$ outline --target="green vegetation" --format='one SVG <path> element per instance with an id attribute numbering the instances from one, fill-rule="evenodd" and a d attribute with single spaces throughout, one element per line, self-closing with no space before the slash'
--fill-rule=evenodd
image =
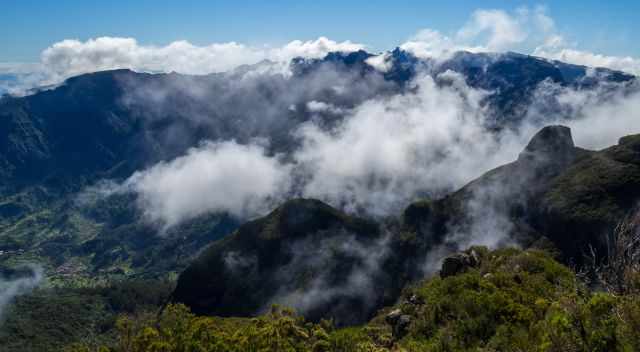
<path id="1" fill-rule="evenodd" d="M 317 200 L 292 199 L 266 216 L 244 224 L 230 235 L 203 248 L 236 228 L 238 224 L 224 216 L 204 216 L 185 223 L 161 236 L 140 217 L 131 194 L 79 199 L 61 198 L 41 187 L 26 188 L 17 193 L 0 196 L 0 269 L 34 261 L 45 266 L 48 286 L 29 295 L 18 297 L 4 316 L 0 332 L 0 346 L 6 351 L 51 351 L 64 347 L 71 351 L 444 351 L 640 351 L 640 245 L 635 239 L 639 221 L 605 241 L 603 234 L 634 206 L 640 183 L 640 136 L 624 137 L 619 145 L 595 153 L 571 148 L 567 163 L 542 163 L 528 154 L 517 161 L 491 171 L 456 192 L 439 199 L 417 202 L 407 208 L 401 218 L 378 223 L 346 214 Z M 553 256 L 541 250 L 527 250 L 474 248 L 474 260 L 463 264 L 463 270 L 420 282 L 426 253 L 441 243 L 452 225 L 464 230 L 476 215 L 466 205 L 469 200 L 498 206 L 514 225 L 509 235 L 526 246 L 556 250 Z M 353 273 L 364 269 L 372 278 L 373 293 L 368 297 L 336 294 L 304 314 L 310 321 L 280 307 L 256 318 L 243 318 L 263 309 L 282 292 L 302 292 L 320 281 L 320 290 L 344 286 Z M 185 267 L 171 301 L 186 303 L 164 306 L 172 285 L 164 281 L 138 281 L 150 278 L 173 278 Z M 576 263 L 592 272 L 575 273 L 554 259 Z M 371 261 L 380 266 L 368 271 L 370 256 L 382 253 L 382 239 L 389 254 Z M 508 182 L 508 192 L 480 192 Z M 593 249 L 593 258 L 583 258 L 587 249 Z M 371 318 L 378 308 L 395 303 Z M 359 251 L 341 250 L 354 245 Z M 323 321 L 323 317 L 335 317 L 336 321 Z M 610 291 L 592 291 L 596 286 Z"/>
<path id="2" fill-rule="evenodd" d="M 348 215 L 320 201 L 309 199 L 294 199 L 286 202 L 266 216 L 246 223 L 232 234 L 214 243 L 199 255 L 180 276 L 174 295 L 175 302 L 185 303 L 197 314 L 228 316 L 246 316 L 271 305 L 268 301 L 286 289 L 291 291 L 308 289 L 310 283 L 323 277 L 335 287 L 347 284 L 348 274 L 357 268 L 366 265 L 362 262 L 368 255 L 357 255 L 356 251 L 341 249 L 346 244 L 369 248 L 379 241 L 382 235 L 377 224 L 371 221 Z M 372 314 L 359 306 L 377 306 L 361 300 L 351 299 L 340 316 L 363 322 Z M 331 308 L 343 307 L 336 303 L 342 296 L 336 295 L 313 314 L 307 311 L 307 316 L 316 319 L 328 316 Z M 302 249 L 296 251 L 293 246 L 302 244 Z M 313 256 L 315 260 L 309 261 L 306 256 Z M 314 261 L 320 261 L 322 265 L 314 265 Z"/>
<path id="3" fill-rule="evenodd" d="M 233 231 L 237 226 L 236 221 L 224 215 L 208 215 L 199 217 L 167 231 L 163 236 L 158 236 L 158 229 L 146 222 L 137 209 L 134 196 L 117 194 L 107 197 L 99 197 L 83 194 L 77 197 L 63 197 L 58 199 L 41 187 L 34 187 L 16 194 L 0 198 L 0 267 L 14 267 L 27 263 L 37 263 L 45 268 L 49 286 L 60 287 L 80 287 L 103 285 L 112 280 L 121 280 L 127 278 L 175 278 L 188 264 L 194 255 L 211 242 Z"/>
<path id="4" fill-rule="evenodd" d="M 633 351 L 640 347 L 637 343 L 638 332 L 630 329 L 632 324 L 619 312 L 640 312 L 640 304 L 634 295 L 619 297 L 606 293 L 592 293 L 582 285 L 571 270 L 555 261 L 546 253 L 535 250 L 519 251 L 512 248 L 490 252 L 483 249 L 475 249 L 480 255 L 481 265 L 464 273 L 443 279 L 435 278 L 408 290 L 408 294 L 417 304 L 405 301 L 397 307 L 413 321 L 397 344 L 409 351 Z"/>
<path id="5" fill-rule="evenodd" d="M 582 157 L 559 177 L 551 188 L 546 192 L 544 201 L 560 215 L 565 218 L 576 223 L 595 225 L 609 224 L 617 222 L 635 202 L 639 195 L 637 186 L 640 182 L 640 135 L 631 135 L 621 139 L 619 144 L 598 152 L 587 154 Z"/>
<path id="6" fill-rule="evenodd" d="M 289 310 L 275 307 L 268 313 L 255 318 L 226 318 L 195 316 L 183 305 L 169 305 L 159 318 L 148 315 L 126 315 L 119 318 L 117 339 L 111 344 L 75 343 L 67 346 L 67 351 L 78 352 L 98 351 L 129 352 L 186 351 L 634 351 L 640 350 L 640 296 L 635 289 L 618 295 L 590 291 L 569 268 L 557 262 L 544 251 L 507 249 L 490 251 L 485 248 L 472 248 L 481 263 L 461 273 L 443 278 L 435 277 L 407 288 L 398 304 L 383 310 L 365 326 L 335 329 L 330 321 L 307 322 Z M 393 314 L 401 315 L 408 324 L 399 327 L 388 318 Z"/>
<path id="7" fill-rule="evenodd" d="M 338 330 L 333 329 L 330 321 L 323 321 L 317 324 L 309 323 L 289 310 L 274 306 L 269 313 L 255 318 L 227 318 L 199 317 L 193 314 L 183 305 L 169 305 L 157 322 L 148 315 L 133 319 L 129 317 L 123 317 L 118 320 L 118 340 L 113 347 L 102 346 L 98 347 L 85 344 L 72 344 L 66 348 L 66 352 L 115 351 L 147 352 L 176 351 L 246 352 L 255 351 L 378 351 L 373 339 L 364 328 L 354 328 Z"/>
<path id="8" fill-rule="evenodd" d="M 88 344 L 110 344 L 114 341 L 115 325 L 118 316 L 122 314 L 131 314 L 140 315 L 154 313 L 165 303 L 174 285 L 170 281 L 141 280 L 137 281 L 113 283 L 107 286 L 88 288 L 62 288 L 38 290 L 30 294 L 16 298 L 4 314 L 0 323 L 0 350 L 4 352 L 47 351 L 55 351 L 75 341 L 82 341 Z"/>

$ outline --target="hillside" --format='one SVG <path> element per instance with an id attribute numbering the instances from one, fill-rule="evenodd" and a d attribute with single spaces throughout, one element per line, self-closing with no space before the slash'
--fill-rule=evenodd
<path id="1" fill-rule="evenodd" d="M 296 332 L 295 343 L 286 338 L 275 350 L 292 342 L 298 350 L 332 348 L 406 349 L 439 346 L 444 350 L 501 347 L 531 339 L 551 346 L 558 341 L 542 333 L 553 305 L 572 299 L 571 304 L 590 310 L 591 300 L 600 297 L 576 281 L 573 273 L 538 250 L 548 250 L 561 263 L 580 270 L 607 263 L 614 228 L 634 207 L 640 192 L 640 135 L 623 136 L 617 145 L 596 151 L 576 147 L 569 127 L 545 124 L 575 118 L 556 105 L 539 104 L 539 88 L 549 84 L 576 92 L 619 97 L 636 91 L 636 77 L 614 71 L 566 64 L 525 55 L 459 52 L 443 62 L 421 59 L 399 49 L 388 53 L 389 67 L 384 72 L 368 64 L 369 52 L 332 53 L 321 59 L 293 59 L 287 74 L 269 71 L 269 62 L 212 75 L 149 74 L 123 70 L 97 72 L 71 78 L 59 86 L 44 88 L 25 97 L 0 97 L 0 293 L 9 292 L 0 327 L 0 340 L 13 350 L 47 350 L 47 346 L 62 347 L 83 338 L 115 348 L 116 331 L 151 345 L 164 334 L 153 318 L 158 314 L 198 325 L 196 341 L 212 331 L 208 327 L 220 325 L 215 343 L 241 345 L 276 324 Z M 489 153 L 508 137 L 526 138 L 537 126 L 541 127 L 514 161 L 493 169 L 461 187 L 457 183 L 428 184 L 457 172 L 460 155 L 487 146 Z M 389 123 L 372 139 L 356 140 L 366 128 L 350 126 L 348 121 L 423 103 L 434 93 L 440 97 L 429 104 L 454 104 L 445 111 L 418 108 L 397 116 L 401 129 Z M 495 248 L 519 247 L 526 251 L 482 249 L 480 266 L 452 278 L 433 278 L 447 257 L 477 245 Z M 223 142 L 260 154 L 245 160 L 238 153 L 224 158 L 242 164 L 241 175 L 226 164 L 188 169 L 190 177 L 156 179 L 165 171 L 180 173 L 184 164 L 199 166 L 211 161 L 198 153 L 216 153 Z M 181 214 L 174 223 L 152 215 L 149 195 L 131 184 L 148 174 L 160 202 L 168 192 L 180 201 L 164 210 Z M 266 184 L 275 191 L 235 200 L 233 192 L 261 181 L 263 160 L 286 176 L 286 182 Z M 420 116 L 425 128 L 442 113 L 461 124 L 439 144 L 422 144 L 422 139 L 439 139 L 438 133 L 425 137 L 410 117 Z M 433 295 L 453 295 L 473 312 L 475 303 L 495 310 L 477 322 Z M 513 263 L 531 259 L 535 264 L 517 279 L 508 272 Z M 490 290 L 481 303 L 467 300 L 467 285 Z M 210 198 L 232 199 L 241 211 L 208 204 Z M 181 186 L 208 185 L 222 177 L 226 181 L 204 191 L 188 192 Z M 624 346 L 632 346 L 629 334 L 617 325 L 615 331 Z M 330 188 L 328 193 L 307 192 L 312 180 Z M 449 166 L 437 179 L 422 176 L 436 166 Z M 391 143 L 416 128 L 417 132 L 406 146 Z M 587 338 L 567 328 L 575 343 L 593 347 Z M 530 278 L 532 292 L 515 287 L 512 281 Z M 313 167 L 316 160 L 325 158 L 327 173 Z M 389 165 L 375 154 L 393 150 Z M 528 113 L 541 105 L 550 110 L 536 116 Z M 475 168 L 467 171 L 465 182 L 480 174 Z M 386 314 L 399 309 L 400 315 L 385 323 Z M 419 94 L 418 81 L 434 89 Z M 416 302 L 437 302 L 435 311 Z M 622 303 L 606 297 L 609 309 Z M 549 302 L 543 310 L 529 300 Z M 396 170 L 409 177 L 396 183 Z M 451 327 L 461 321 L 464 333 Z M 137 335 L 143 325 L 150 336 Z M 587 318 L 570 313 L 574 322 Z M 460 115 L 479 121 L 457 121 Z M 398 203 L 393 192 L 405 192 Z M 494 305 L 508 305 L 514 309 L 505 311 Z M 499 279 L 484 277 L 497 270 Z M 365 169 L 365 173 L 352 173 L 352 167 Z M 368 197 L 368 203 L 358 203 L 358 196 Z M 118 315 L 130 319 L 116 325 Z M 273 309 L 274 303 L 294 310 Z M 536 327 L 524 333 L 526 323 Z"/>
<path id="2" fill-rule="evenodd" d="M 267 156 L 292 158 L 301 144 L 298 131 L 311 120 L 327 132 L 347 117 L 349 110 L 369 100 L 383 99 L 412 91 L 410 85 L 416 77 L 427 73 L 444 86 L 451 83 L 437 77 L 448 70 L 461 74 L 469 86 L 490 93 L 481 103 L 493 112 L 486 128 L 489 134 L 517 124 L 525 117 L 530 99 L 539 85 L 548 81 L 584 91 L 603 89 L 623 92 L 633 88 L 634 77 L 615 71 L 595 69 L 587 75 L 587 68 L 513 53 L 500 54 L 458 53 L 442 64 L 418 58 L 400 49 L 389 52 L 390 70 L 381 73 L 365 62 L 372 55 L 363 51 L 351 53 L 332 53 L 321 59 L 296 59 L 291 62 L 291 78 L 268 71 L 254 74 L 271 63 L 242 67 L 230 72 L 201 76 L 138 73 L 127 70 L 98 72 L 70 78 L 59 86 L 45 88 L 25 97 L 3 96 L 0 100 L 0 265 L 11 266 L 27 262 L 40 262 L 53 282 L 94 281 L 131 275 L 162 276 L 179 272 L 205 243 L 230 233 L 244 220 L 222 213 L 206 214 L 176 227 L 165 236 L 155 236 L 163 226 L 147 219 L 139 195 L 129 190 L 124 193 L 100 193 L 101 185 L 118 185 L 136 172 L 173 160 L 205 141 L 215 142 L 231 140 L 241 143 L 264 139 L 270 141 L 264 150 Z M 322 102 L 328 110 L 313 110 L 310 102 Z M 298 188 L 304 187 L 301 176 L 291 182 Z M 361 215 L 367 215 L 367 209 L 360 209 Z"/>
<path id="3" fill-rule="evenodd" d="M 381 248 L 382 232 L 375 223 L 349 216 L 321 202 L 314 200 L 297 199 L 288 201 L 265 217 L 242 225 L 236 232 L 213 244 L 192 263 L 181 275 L 172 299 L 188 304 L 197 314 L 224 315 L 247 315 L 268 309 L 271 301 L 296 306 L 311 318 L 318 318 L 329 314 L 342 323 L 354 323 L 365 318 L 380 299 L 379 293 L 393 288 L 386 286 L 382 278 L 368 277 L 376 275 L 375 268 L 371 268 L 371 258 L 381 254 L 374 252 Z M 362 290 L 375 291 L 369 296 L 362 296 Z M 357 278 L 368 282 L 354 282 Z"/>
<path id="4" fill-rule="evenodd" d="M 623 137 L 618 145 L 595 152 L 574 147 L 569 128 L 551 125 L 539 131 L 515 162 L 490 171 L 445 198 L 411 204 L 399 220 L 376 221 L 350 216 L 317 200 L 295 199 L 286 202 L 266 216 L 246 223 L 228 236 L 209 245 L 181 275 L 173 292 L 168 298 L 162 283 L 157 290 L 143 293 L 134 285 L 117 290 L 112 286 L 93 289 L 46 289 L 20 298 L 9 311 L 1 336 L 22 336 L 11 343 L 18 351 L 30 343 L 64 347 L 78 339 L 61 335 L 73 327 L 63 322 L 36 341 L 29 337 L 39 325 L 30 321 L 47 315 L 49 301 L 56 309 L 81 316 L 93 337 L 84 343 L 113 345 L 116 339 L 135 339 L 142 350 L 155 344 L 214 344 L 220 351 L 262 345 L 269 351 L 296 345 L 295 350 L 315 349 L 352 351 L 371 350 L 465 350 L 476 348 L 510 349 L 544 345 L 547 351 L 567 345 L 576 350 L 634 349 L 639 338 L 635 334 L 637 283 L 633 260 L 624 270 L 622 291 L 598 292 L 608 266 L 590 267 L 584 259 L 594 259 L 593 265 L 610 265 L 617 254 L 597 252 L 603 243 L 620 238 L 613 228 L 635 205 L 628 201 L 640 186 L 637 176 L 637 136 Z M 526 251 L 511 249 L 488 250 L 479 246 L 459 254 L 469 245 L 487 238 L 478 237 L 479 215 L 469 201 L 477 198 L 492 217 L 508 215 L 513 225 L 498 238 L 497 246 L 521 245 Z M 548 219 L 571 226 L 543 232 Z M 555 260 L 573 265 L 582 261 L 581 272 L 575 273 Z M 270 308 L 273 303 L 293 307 L 296 312 Z M 154 317 L 160 308 L 166 311 L 158 324 Z M 263 339 L 276 330 L 279 340 Z M 114 318 L 124 313 L 129 315 L 116 325 Z M 98 307 L 109 318 L 93 315 Z M 174 340 L 177 328 L 184 339 Z M 637 227 L 630 227 L 630 236 L 637 234 Z M 161 252 L 159 259 L 174 252 Z M 505 192 L 495 192 L 498 183 Z M 71 348 L 83 351 L 81 344 Z M 172 304 L 164 308 L 167 297 Z"/>
<path id="5" fill-rule="evenodd" d="M 579 264 L 594 251 L 601 258 L 608 254 L 606 245 L 616 224 L 632 209 L 640 187 L 639 168 L 635 161 L 640 155 L 635 146 L 638 136 L 623 137 L 618 145 L 596 152 L 575 148 L 569 128 L 549 125 L 537 133 L 516 161 L 488 172 L 459 190 L 441 199 L 422 201 L 408 206 L 400 222 L 389 221 L 367 227 L 354 226 L 354 220 L 327 205 L 311 200 L 290 201 L 267 216 L 242 226 L 233 234 L 213 244 L 181 274 L 172 300 L 187 304 L 195 313 L 228 316 L 245 316 L 260 313 L 273 303 L 284 303 L 296 308 L 310 319 L 331 318 L 340 324 L 364 321 L 377 309 L 393 300 L 407 284 L 433 272 L 430 266 L 437 265 L 447 254 L 489 241 L 494 246 L 550 247 L 558 249 L 562 262 Z M 380 238 L 384 233 L 383 240 L 372 243 L 372 238 Z M 340 308 L 343 304 L 351 308 L 345 312 Z M 350 282 L 355 276 L 358 284 Z"/>
<path id="6" fill-rule="evenodd" d="M 325 319 L 317 324 L 307 322 L 290 310 L 274 307 L 271 311 L 252 319 L 203 317 L 195 316 L 183 305 L 170 305 L 158 320 L 138 319 L 135 323 L 127 318 L 120 318 L 119 344 L 110 351 L 150 351 L 161 348 L 172 350 L 239 351 L 257 350 L 266 351 L 457 351 L 484 350 L 511 351 L 631 351 L 640 348 L 638 331 L 640 312 L 637 290 L 621 295 L 589 291 L 570 269 L 555 261 L 543 251 L 507 249 L 490 251 L 482 247 L 476 247 L 457 256 L 474 256 L 474 262 L 462 271 L 444 276 L 444 267 L 440 275 L 417 283 L 408 288 L 395 305 L 381 310 L 377 316 L 364 325 L 338 329 Z M 75 352 L 87 351 L 90 345 L 80 344 L 68 349 Z"/>

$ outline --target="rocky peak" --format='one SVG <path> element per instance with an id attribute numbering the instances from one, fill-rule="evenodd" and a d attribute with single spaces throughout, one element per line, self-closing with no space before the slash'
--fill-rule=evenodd
<path id="1" fill-rule="evenodd" d="M 575 158 L 576 150 L 572 137 L 571 130 L 568 126 L 553 125 L 545 127 L 535 134 L 526 147 L 520 154 L 517 161 L 521 163 L 540 165 L 542 166 L 551 164 L 561 166 L 565 166 L 572 162 Z"/>

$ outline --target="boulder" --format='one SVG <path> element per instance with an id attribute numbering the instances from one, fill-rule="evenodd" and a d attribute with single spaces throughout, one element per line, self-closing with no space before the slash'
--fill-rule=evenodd
<path id="1" fill-rule="evenodd" d="M 399 309 L 395 309 L 385 316 L 385 320 L 392 328 L 392 332 L 395 339 L 399 339 L 403 337 L 406 333 L 408 328 L 411 323 L 412 319 L 410 315 L 402 314 L 402 311 Z"/>
<path id="2" fill-rule="evenodd" d="M 399 339 L 406 335 L 408 329 L 410 325 L 412 320 L 411 316 L 407 315 L 401 315 L 393 329 L 393 334 L 396 339 Z"/>
<path id="3" fill-rule="evenodd" d="M 518 162 L 530 165 L 537 168 L 544 167 L 563 168 L 570 164 L 576 158 L 576 150 L 570 128 L 565 126 L 555 125 L 544 127 L 534 135 L 524 150 L 518 157 Z"/>
<path id="4" fill-rule="evenodd" d="M 400 309 L 396 309 L 392 311 L 385 317 L 385 321 L 389 324 L 393 326 L 396 324 L 402 314 L 402 312 Z"/>
<path id="5" fill-rule="evenodd" d="M 476 267 L 480 264 L 480 259 L 476 252 L 472 250 L 470 253 L 457 253 L 449 256 L 444 259 L 441 267 L 440 274 L 441 278 L 444 278 L 466 272 L 469 268 Z"/>

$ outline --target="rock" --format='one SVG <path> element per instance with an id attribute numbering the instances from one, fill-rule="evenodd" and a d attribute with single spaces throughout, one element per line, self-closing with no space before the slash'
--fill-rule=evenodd
<path id="1" fill-rule="evenodd" d="M 470 253 L 469 252 L 470 258 L 470 259 L 472 262 L 472 266 L 478 266 L 480 263 L 480 258 L 475 249 L 472 249 Z"/>
<path id="2" fill-rule="evenodd" d="M 400 317 L 401 317 L 402 313 L 400 309 L 396 309 L 392 311 L 385 317 L 385 321 L 389 324 L 393 326 L 395 326 Z"/>
<path id="3" fill-rule="evenodd" d="M 407 315 L 401 315 L 393 329 L 393 334 L 396 339 L 399 339 L 403 337 L 407 332 L 408 328 L 410 325 L 412 320 L 411 316 Z"/>
<path id="4" fill-rule="evenodd" d="M 441 278 L 445 278 L 451 276 L 464 272 L 468 269 L 472 267 L 476 267 L 480 264 L 480 260 L 477 254 L 472 250 L 470 254 L 464 253 L 457 253 L 449 256 L 444 259 L 441 269 L 440 274 Z"/>
<path id="5" fill-rule="evenodd" d="M 518 274 L 517 273 L 514 277 L 514 281 L 518 284 L 520 285 L 523 282 L 521 276 Z"/>
<path id="6" fill-rule="evenodd" d="M 420 305 L 424 304 L 424 300 L 420 297 L 415 294 L 414 294 L 409 298 L 408 302 L 413 305 Z"/>
<path id="7" fill-rule="evenodd" d="M 531 164 L 537 166 L 555 165 L 560 167 L 568 165 L 575 159 L 576 149 L 572 138 L 571 129 L 565 126 L 555 125 L 545 127 L 536 133 L 524 150 L 518 157 L 518 162 Z"/>
<path id="8" fill-rule="evenodd" d="M 385 316 L 385 321 L 390 325 L 391 325 L 394 338 L 398 339 L 402 337 L 406 334 L 408 328 L 411 323 L 412 319 L 410 315 L 402 314 L 402 311 L 399 309 L 395 309 Z"/>

